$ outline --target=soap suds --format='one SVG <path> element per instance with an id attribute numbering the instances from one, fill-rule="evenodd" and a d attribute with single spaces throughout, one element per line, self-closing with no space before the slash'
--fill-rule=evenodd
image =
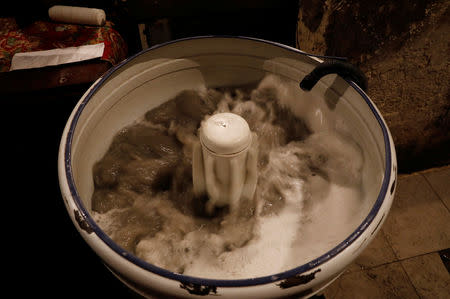
<path id="1" fill-rule="evenodd" d="M 190 91 L 183 92 L 174 99 L 150 111 L 134 125 L 123 129 L 114 140 L 106 155 L 94 167 L 95 189 L 92 201 L 93 216 L 102 229 L 118 244 L 148 262 L 171 271 L 204 278 L 229 279 L 250 278 L 278 273 L 298 266 L 325 253 L 347 237 L 359 224 L 362 216 L 361 175 L 363 161 L 360 147 L 347 136 L 329 130 L 317 132 L 288 108 L 293 94 L 278 77 L 268 76 L 255 88 Z M 219 112 L 232 112 L 240 115 L 248 122 L 250 129 L 258 135 L 259 148 L 257 189 L 253 200 L 242 201 L 237 213 L 230 213 L 227 208 L 218 209 L 213 218 L 204 214 L 205 199 L 194 198 L 192 190 L 191 156 L 193 143 L 198 141 L 197 130 L 202 119 Z"/>

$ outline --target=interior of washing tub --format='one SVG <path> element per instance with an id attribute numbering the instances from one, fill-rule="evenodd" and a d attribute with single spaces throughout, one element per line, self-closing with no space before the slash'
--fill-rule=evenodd
<path id="1" fill-rule="evenodd" d="M 198 40 L 193 44 L 188 41 L 170 44 L 141 53 L 115 68 L 98 81 L 85 95 L 75 109 L 71 125 L 73 136 L 70 142 L 71 148 L 71 168 L 77 193 L 86 211 L 91 212 L 91 198 L 94 188 L 92 173 L 92 167 L 106 152 L 114 136 L 120 129 L 133 123 L 148 111 L 171 99 L 180 92 L 187 89 L 214 88 L 257 84 L 266 76 L 272 74 L 278 76 L 287 84 L 292 100 L 287 104 L 295 115 L 302 118 L 314 132 L 333 130 L 350 136 L 363 150 L 362 188 L 364 201 L 359 223 L 368 215 L 379 195 L 385 172 L 385 147 L 384 136 L 378 120 L 374 115 L 372 109 L 358 91 L 341 78 L 334 75 L 326 76 L 308 93 L 301 90 L 297 83 L 317 64 L 316 60 L 298 52 L 278 46 L 244 40 L 233 41 L 218 39 L 213 42 L 209 40 Z"/>

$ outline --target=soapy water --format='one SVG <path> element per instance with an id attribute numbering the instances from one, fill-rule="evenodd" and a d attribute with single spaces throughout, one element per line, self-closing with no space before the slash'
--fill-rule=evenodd
<path id="1" fill-rule="evenodd" d="M 286 87 L 280 78 L 268 75 L 255 89 L 208 89 L 182 92 L 173 99 L 146 113 L 145 117 L 118 133 L 104 157 L 94 167 L 95 190 L 92 199 L 93 216 L 102 229 L 117 243 L 143 260 L 170 271 L 198 277 L 221 279 L 242 279 L 275 274 L 303 264 L 323 254 L 337 245 L 355 229 L 362 219 L 361 171 L 364 162 L 359 146 L 348 137 L 331 130 L 315 131 L 286 107 Z M 198 139 L 198 128 L 204 118 L 219 112 L 232 112 L 240 115 L 248 122 L 250 129 L 258 135 L 259 148 L 257 188 L 253 199 L 240 202 L 238 211 L 232 213 L 225 208 L 217 209 L 213 217 L 204 212 L 205 198 L 194 198 L 192 191 L 192 146 Z"/>

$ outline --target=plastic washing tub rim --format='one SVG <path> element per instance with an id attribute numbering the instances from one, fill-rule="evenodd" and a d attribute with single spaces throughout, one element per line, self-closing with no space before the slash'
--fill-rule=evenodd
<path id="1" fill-rule="evenodd" d="M 137 57 L 147 52 L 164 46 L 182 41 L 198 39 L 223 38 L 244 39 L 264 43 L 315 58 L 330 58 L 329 56 L 313 55 L 283 44 L 258 38 L 238 36 L 207 35 L 179 39 L 156 45 L 131 56 L 107 71 L 92 87 L 81 102 L 72 118 L 65 142 L 64 153 L 64 166 L 65 176 L 72 198 L 82 217 L 92 229 L 95 234 L 118 255 L 143 269 L 166 278 L 186 284 L 196 284 L 204 286 L 231 287 L 239 287 L 263 285 L 286 279 L 307 272 L 332 259 L 353 243 L 368 227 L 378 213 L 386 197 L 391 177 L 391 165 L 392 161 L 390 140 L 387 126 L 370 99 L 360 87 L 352 81 L 345 79 L 349 85 L 359 93 L 371 110 L 382 130 L 385 149 L 385 168 L 383 181 L 377 198 L 369 213 L 359 226 L 344 240 L 330 250 L 318 257 L 304 264 L 283 272 L 254 278 L 236 279 L 213 279 L 197 277 L 175 273 L 149 263 L 126 251 L 113 241 L 96 223 L 84 205 L 77 191 L 72 173 L 71 161 L 71 151 L 73 135 L 81 114 L 92 96 L 115 71 Z M 331 57 L 339 60 L 343 57 Z"/>

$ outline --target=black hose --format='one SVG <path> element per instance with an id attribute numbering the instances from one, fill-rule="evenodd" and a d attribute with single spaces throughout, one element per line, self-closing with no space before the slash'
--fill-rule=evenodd
<path id="1" fill-rule="evenodd" d="M 335 60 L 331 61 L 326 61 L 320 64 L 310 73 L 304 77 L 300 84 L 300 88 L 306 91 L 310 91 L 316 84 L 320 79 L 326 75 L 335 73 L 345 79 L 348 79 L 356 83 L 362 90 L 367 91 L 368 85 L 368 81 L 364 73 L 357 67 L 347 62 Z"/>

